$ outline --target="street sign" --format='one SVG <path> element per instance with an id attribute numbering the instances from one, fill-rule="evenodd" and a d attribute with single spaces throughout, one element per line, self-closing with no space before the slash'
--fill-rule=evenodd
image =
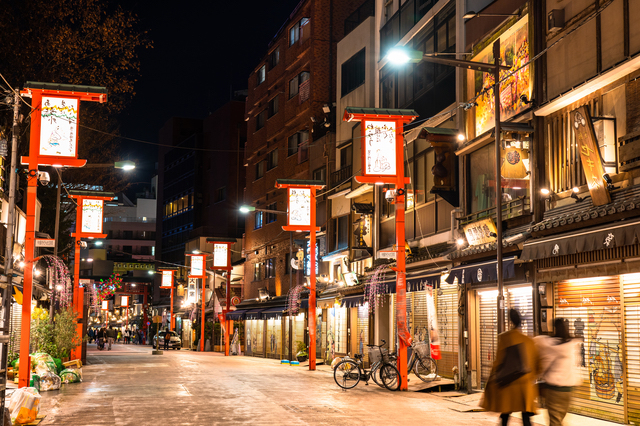
<path id="1" fill-rule="evenodd" d="M 55 247 L 55 239 L 36 239 L 35 242 L 35 247 L 48 247 L 52 248 Z"/>
<path id="2" fill-rule="evenodd" d="M 162 321 L 162 316 L 158 315 L 154 316 L 153 317 L 153 322 L 156 323 L 161 323 Z"/>
<path id="3" fill-rule="evenodd" d="M 379 251 L 378 253 L 378 257 L 382 259 L 396 259 L 397 257 L 397 252 L 395 251 Z"/>
<path id="4" fill-rule="evenodd" d="M 79 287 L 86 287 L 90 285 L 92 281 L 91 279 L 80 279 L 79 282 Z"/>

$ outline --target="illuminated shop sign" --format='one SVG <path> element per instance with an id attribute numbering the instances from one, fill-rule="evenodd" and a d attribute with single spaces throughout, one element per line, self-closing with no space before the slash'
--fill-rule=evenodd
<path id="1" fill-rule="evenodd" d="M 288 218 L 290 226 L 311 226 L 311 189 L 307 188 L 295 188 L 291 187 L 288 188 L 289 196 L 289 213 Z"/>
<path id="2" fill-rule="evenodd" d="M 364 120 L 365 131 L 364 175 L 391 176 L 396 176 L 396 121 L 372 121 Z"/>
<path id="3" fill-rule="evenodd" d="M 102 234 L 103 214 L 103 200 L 91 199 L 83 199 L 82 204 L 82 233 L 95 233 Z"/>
<path id="4" fill-rule="evenodd" d="M 40 155 L 47 156 L 72 157 L 76 157 L 77 147 L 78 99 L 61 98 L 42 96 L 40 140 Z"/>
<path id="5" fill-rule="evenodd" d="M 227 260 L 228 262 L 228 245 L 226 244 L 214 243 L 213 254 L 213 268 L 224 268 L 228 267 Z"/>

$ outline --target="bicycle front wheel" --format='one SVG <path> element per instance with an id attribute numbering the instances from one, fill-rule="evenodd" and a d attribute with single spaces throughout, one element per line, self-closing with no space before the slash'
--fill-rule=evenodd
<path id="1" fill-rule="evenodd" d="M 400 385 L 400 376 L 399 372 L 396 367 L 390 364 L 383 364 L 380 369 L 380 373 L 381 379 L 384 385 L 388 390 L 395 391 L 399 389 Z"/>
<path id="2" fill-rule="evenodd" d="M 337 365 L 334 371 L 334 379 L 336 383 L 339 386 L 344 389 L 350 389 L 354 387 L 359 383 L 360 379 L 360 371 L 358 365 L 352 360 L 344 360 Z"/>
<path id="3" fill-rule="evenodd" d="M 384 383 L 383 385 L 380 375 L 381 368 L 380 370 L 381 365 L 380 363 L 376 363 L 372 368 L 370 374 L 371 377 L 376 384 L 381 387 L 384 387 Z"/>
<path id="4" fill-rule="evenodd" d="M 414 371 L 417 377 L 423 381 L 429 383 L 437 378 L 437 365 L 434 359 L 430 357 L 418 358 L 415 363 Z"/>

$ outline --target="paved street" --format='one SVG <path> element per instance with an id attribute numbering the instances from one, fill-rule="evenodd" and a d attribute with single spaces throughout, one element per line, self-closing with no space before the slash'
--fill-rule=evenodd
<path id="1" fill-rule="evenodd" d="M 385 391 L 374 384 L 366 386 L 362 383 L 352 390 L 344 392 L 339 389 L 328 371 L 309 372 L 299 367 L 281 366 L 276 361 L 243 357 L 226 358 L 216 354 L 180 351 L 165 351 L 163 356 L 152 356 L 150 347 L 115 345 L 111 352 L 97 352 L 94 345 L 90 345 L 88 361 L 92 364 L 84 367 L 84 383 L 64 386 L 60 391 L 44 392 L 41 413 L 48 415 L 42 425 L 183 425 L 248 424 L 257 425 L 306 424 L 323 425 L 424 424 L 427 420 L 431 426 L 459 424 L 496 425 L 496 415 L 480 412 L 462 413 L 452 409 L 467 406 L 429 394 Z"/>

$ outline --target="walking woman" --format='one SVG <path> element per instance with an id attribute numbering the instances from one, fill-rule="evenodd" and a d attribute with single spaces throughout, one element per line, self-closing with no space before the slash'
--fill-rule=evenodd
<path id="1" fill-rule="evenodd" d="M 534 340 L 539 352 L 541 377 L 544 383 L 540 383 L 540 392 L 549 414 L 550 426 L 560 426 L 569 408 L 573 387 L 582 384 L 582 379 L 578 367 L 581 362 L 580 347 L 581 339 L 575 339 L 570 337 L 568 320 L 561 318 L 556 318 L 554 322 L 555 333 L 554 337 L 546 336 L 537 336 Z"/>
<path id="2" fill-rule="evenodd" d="M 507 426 L 511 412 L 522 412 L 522 421 L 524 426 L 531 426 L 530 418 L 536 410 L 536 405 L 535 401 L 538 395 L 537 387 L 535 383 L 538 358 L 536 346 L 531 338 L 523 334 L 519 329 L 521 322 L 520 314 L 514 309 L 510 309 L 509 318 L 513 328 L 508 331 L 498 335 L 498 347 L 493 367 L 480 405 L 487 410 L 500 413 L 501 422 L 503 426 Z M 504 371 L 511 368 L 511 374 L 505 377 Z"/>

